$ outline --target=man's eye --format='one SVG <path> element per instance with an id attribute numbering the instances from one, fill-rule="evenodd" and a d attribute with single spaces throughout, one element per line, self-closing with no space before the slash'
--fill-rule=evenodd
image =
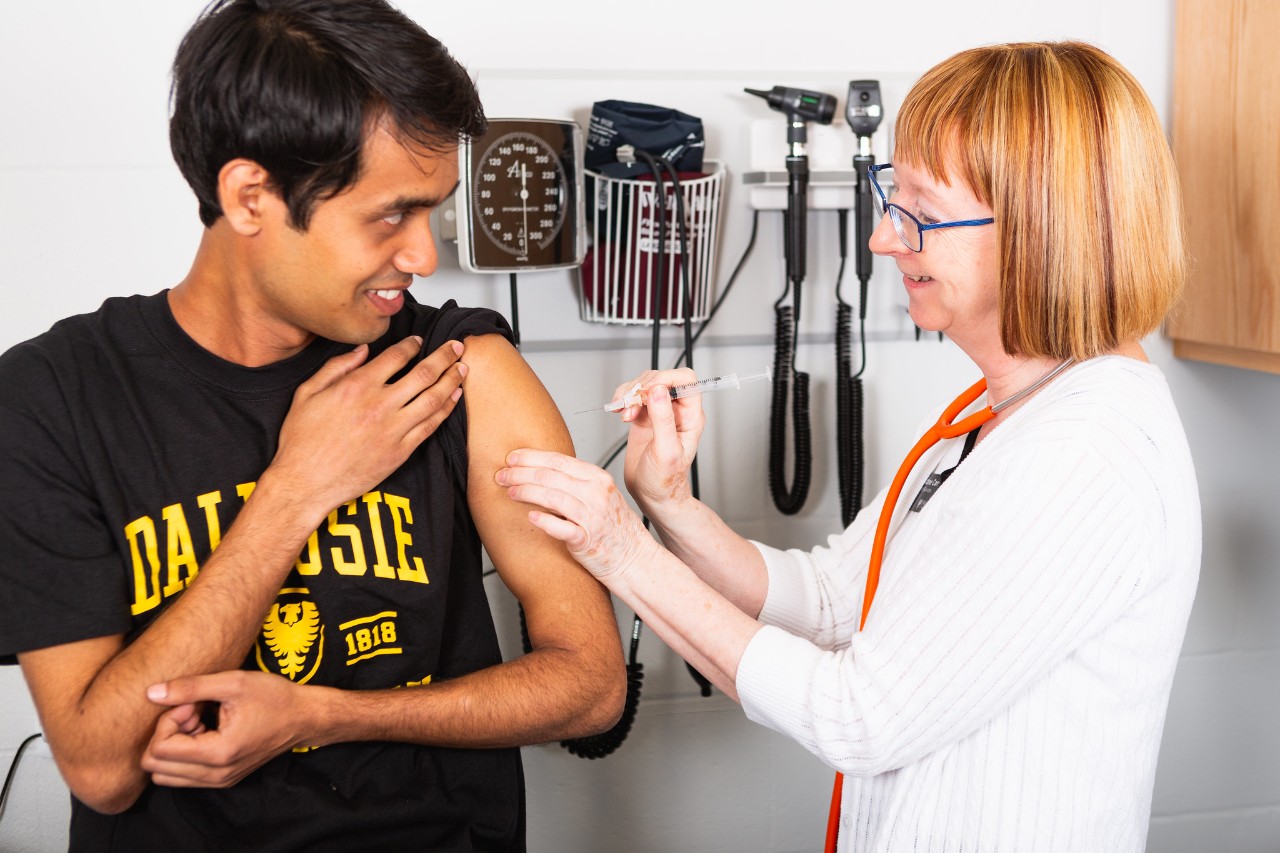
<path id="1" fill-rule="evenodd" d="M 393 226 L 397 226 L 402 223 L 407 216 L 407 213 L 402 211 L 387 216 L 382 219 L 383 222 Z"/>

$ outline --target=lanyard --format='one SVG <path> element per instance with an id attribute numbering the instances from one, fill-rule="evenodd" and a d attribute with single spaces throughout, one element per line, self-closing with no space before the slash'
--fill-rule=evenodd
<path id="1" fill-rule="evenodd" d="M 944 411 L 936 423 L 927 430 L 911 449 L 897 471 L 886 496 L 878 521 L 870 558 L 859 625 L 859 631 L 863 628 L 878 586 L 885 545 L 895 506 L 911 470 L 922 455 L 942 439 L 954 438 L 979 428 L 992 419 L 1002 410 L 1031 394 L 1050 381 L 1073 363 L 1074 359 L 1068 358 L 1034 383 L 997 404 L 988 406 L 956 423 L 955 418 L 987 390 L 986 378 L 981 379 L 957 397 Z M 836 772 L 827 827 L 825 853 L 834 853 L 838 833 L 843 780 L 843 774 Z"/>

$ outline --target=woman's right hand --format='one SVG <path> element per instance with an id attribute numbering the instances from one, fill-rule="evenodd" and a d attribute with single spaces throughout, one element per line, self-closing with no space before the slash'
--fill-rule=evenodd
<path id="1" fill-rule="evenodd" d="M 613 399 L 624 399 L 638 383 L 647 405 L 626 407 L 621 413 L 623 421 L 631 424 L 624 466 L 624 480 L 629 492 L 643 511 L 656 520 L 662 509 L 675 507 L 692 497 L 689 472 L 705 422 L 700 396 L 671 400 L 668 388 L 695 382 L 697 378 L 692 370 L 684 368 L 669 371 L 648 371 L 617 389 Z"/>

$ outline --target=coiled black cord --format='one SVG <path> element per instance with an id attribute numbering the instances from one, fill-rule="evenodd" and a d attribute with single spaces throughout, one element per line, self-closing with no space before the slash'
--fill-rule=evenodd
<path id="1" fill-rule="evenodd" d="M 779 512 L 790 515 L 797 513 L 804 505 L 810 485 L 812 466 L 812 452 L 809 410 L 809 374 L 795 371 L 795 341 L 801 304 L 801 281 L 796 279 L 792 306 L 783 306 L 791 285 L 791 281 L 775 305 L 775 340 L 768 477 L 772 499 Z M 789 397 L 792 411 L 794 479 L 789 489 L 786 484 L 786 416 Z"/>
<path id="2" fill-rule="evenodd" d="M 839 210 L 839 240 L 841 261 L 836 283 L 837 312 L 836 329 L 836 437 L 838 485 L 842 523 L 847 526 L 854 520 L 861 506 L 864 477 L 863 414 L 863 391 L 860 375 L 865 366 L 865 311 L 862 316 L 862 361 L 857 375 L 853 375 L 851 364 L 852 306 L 845 302 L 841 295 L 841 287 L 847 259 L 847 210 Z"/>

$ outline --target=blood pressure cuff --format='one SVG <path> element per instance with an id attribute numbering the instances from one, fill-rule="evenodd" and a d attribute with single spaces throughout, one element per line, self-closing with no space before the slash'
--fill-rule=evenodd
<path id="1" fill-rule="evenodd" d="M 644 162 L 619 162 L 618 149 L 622 146 L 629 146 L 667 160 L 679 172 L 698 172 L 702 170 L 705 137 L 701 119 L 670 108 L 618 100 L 606 100 L 594 102 L 589 124 L 584 160 L 586 168 L 612 178 L 635 178 L 652 173 Z"/>

